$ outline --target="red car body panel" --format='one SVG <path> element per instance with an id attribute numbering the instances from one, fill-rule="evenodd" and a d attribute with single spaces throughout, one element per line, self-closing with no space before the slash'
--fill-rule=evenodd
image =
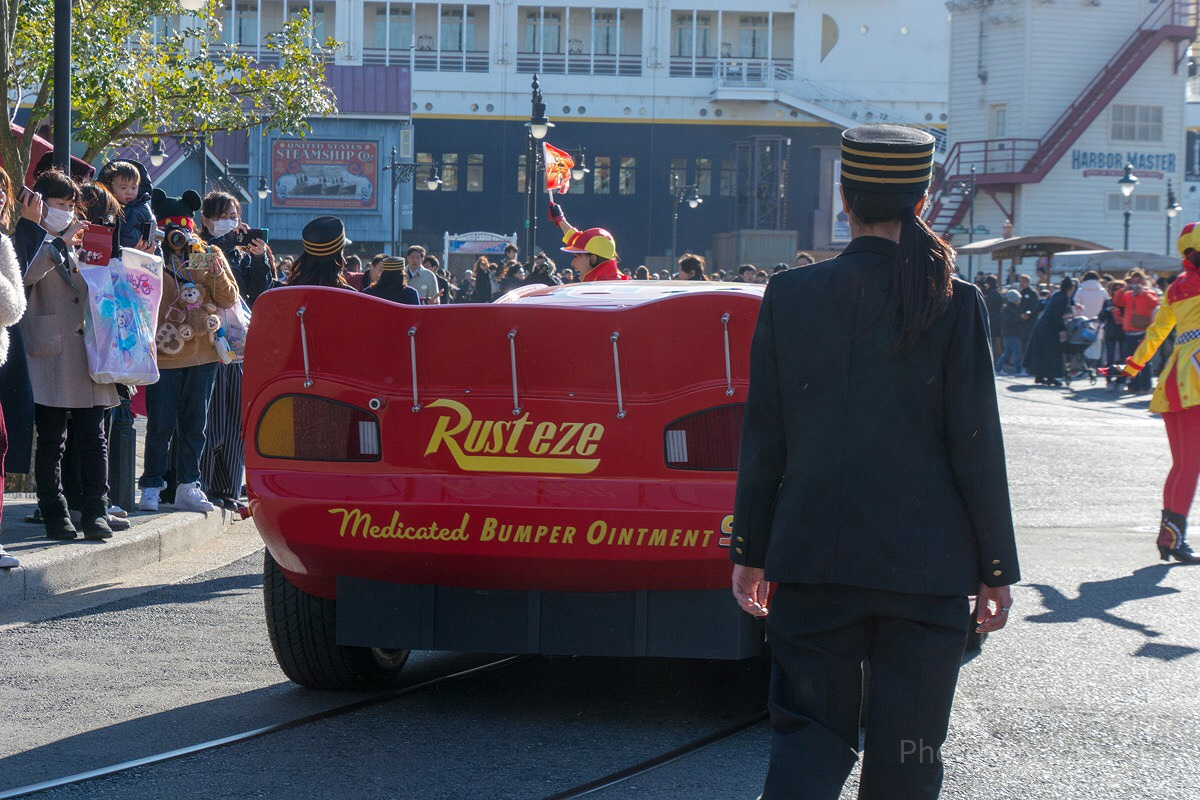
<path id="1" fill-rule="evenodd" d="M 696 412 L 745 402 L 749 347 L 764 287 L 754 285 L 663 282 L 610 282 L 519 290 L 490 305 L 403 306 L 339 289 L 291 287 L 267 291 L 255 304 L 244 367 L 243 392 L 247 479 L 254 519 L 271 553 L 291 581 L 308 592 L 333 599 L 338 577 L 483 589 L 572 592 L 719 589 L 729 586 L 728 550 L 735 472 L 668 468 L 663 435 L 669 423 Z M 368 410 L 379 420 L 379 460 L 365 462 L 293 460 L 260 455 L 255 434 L 271 401 L 286 395 L 312 395 Z"/>

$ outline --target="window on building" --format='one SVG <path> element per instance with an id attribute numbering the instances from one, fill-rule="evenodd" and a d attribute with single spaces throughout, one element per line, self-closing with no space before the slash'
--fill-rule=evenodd
<path id="1" fill-rule="evenodd" d="M 670 162 L 670 166 L 668 191 L 673 191 L 677 188 L 687 185 L 687 160 L 683 158 L 673 158 Z"/>
<path id="2" fill-rule="evenodd" d="M 1153 194 L 1135 194 L 1128 198 L 1130 205 L 1130 209 L 1135 212 L 1159 212 L 1163 202 L 1161 196 Z M 1108 194 L 1108 212 L 1123 212 L 1126 207 L 1126 198 L 1120 192 Z"/>
<path id="3" fill-rule="evenodd" d="M 526 155 L 523 154 L 518 157 L 517 182 L 517 192 L 520 194 L 524 194 L 526 189 Z"/>
<path id="4" fill-rule="evenodd" d="M 711 159 L 703 158 L 698 158 L 696 164 L 696 180 L 697 194 L 702 197 L 711 195 L 712 189 L 712 163 Z"/>
<path id="5" fill-rule="evenodd" d="M 429 191 L 426 182 L 432 175 L 434 168 L 434 159 L 432 153 L 419 153 L 416 154 L 415 161 L 417 165 L 415 171 L 414 179 L 415 183 L 415 187 L 417 191 Z"/>
<path id="6" fill-rule="evenodd" d="M 611 159 L 607 156 L 598 156 L 594 160 L 592 168 L 593 188 L 592 190 L 594 194 L 609 194 L 611 190 L 610 187 L 610 173 Z"/>
<path id="7" fill-rule="evenodd" d="M 441 155 L 441 172 L 440 176 L 443 182 L 440 191 L 454 192 L 458 190 L 458 154 L 454 153 L 449 153 Z"/>
<path id="8" fill-rule="evenodd" d="M 441 15 L 441 51 L 475 51 L 476 15 L 475 9 L 467 8 L 465 19 L 462 7 L 453 8 L 449 7 L 443 7 Z"/>
<path id="9" fill-rule="evenodd" d="M 991 104 L 989 112 L 989 138 L 994 139 L 1005 138 L 1008 136 L 1007 129 L 1007 104 Z"/>
<path id="10" fill-rule="evenodd" d="M 466 188 L 466 192 L 483 192 L 483 168 L 484 158 L 483 154 L 472 153 L 467 155 Z"/>
<path id="11" fill-rule="evenodd" d="M 333 34 L 333 11 L 324 5 L 311 5 L 310 7 L 313 30 L 313 37 L 316 42 L 322 43 Z"/>
<path id="12" fill-rule="evenodd" d="M 522 40 L 522 52 L 559 54 L 563 53 L 563 18 L 562 11 L 540 8 L 526 12 Z"/>
<path id="13" fill-rule="evenodd" d="M 635 157 L 620 157 L 619 162 L 618 189 L 620 195 L 631 195 L 636 194 L 636 170 L 637 166 Z"/>
<path id="14" fill-rule="evenodd" d="M 236 4 L 234 42 L 240 45 L 256 45 L 259 39 L 258 30 L 258 9 L 257 5 Z"/>
<path id="15" fill-rule="evenodd" d="M 721 163 L 720 182 L 720 196 L 731 196 L 734 182 L 734 168 L 732 159 L 722 159 Z"/>
<path id="16" fill-rule="evenodd" d="M 1163 141 L 1163 108 L 1159 106 L 1115 104 L 1111 106 L 1111 122 L 1110 137 L 1112 141 L 1118 141 L 1142 143 Z"/>
<path id="17" fill-rule="evenodd" d="M 618 38 L 616 12 L 612 10 L 595 10 L 593 17 L 592 26 L 593 36 L 592 51 L 593 55 L 616 55 Z"/>
<path id="18" fill-rule="evenodd" d="M 692 57 L 707 58 L 714 55 L 712 45 L 714 35 L 712 14 L 689 11 L 678 11 L 673 13 L 672 24 L 672 56 L 686 58 Z"/>
<path id="19" fill-rule="evenodd" d="M 372 42 L 372 47 L 378 49 L 407 50 L 412 48 L 412 27 L 411 6 L 401 6 L 394 4 L 383 3 L 381 4 L 366 4 L 365 23 L 368 29 L 363 32 L 366 40 Z"/>
<path id="20" fill-rule="evenodd" d="M 568 193 L 571 194 L 581 194 L 585 193 L 587 177 L 587 173 L 586 172 L 583 179 L 578 181 L 573 179 L 570 182 Z M 578 159 L 576 159 L 576 160 L 578 164 Z"/>
<path id="21" fill-rule="evenodd" d="M 769 33 L 767 16 L 761 15 L 744 15 L 739 17 L 738 30 L 738 56 L 745 58 L 766 58 L 768 50 L 768 39 Z"/>

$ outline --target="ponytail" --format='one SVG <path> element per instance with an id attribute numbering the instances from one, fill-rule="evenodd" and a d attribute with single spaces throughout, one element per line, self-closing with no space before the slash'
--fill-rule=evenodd
<path id="1" fill-rule="evenodd" d="M 948 244 L 934 234 L 925 221 L 909 208 L 901 218 L 901 228 L 894 282 L 895 294 L 899 303 L 898 314 L 899 326 L 892 348 L 893 352 L 909 349 L 916 344 L 920 337 L 946 309 L 953 294 L 951 276 L 954 270 L 954 253 Z"/>
<path id="2" fill-rule="evenodd" d="M 896 323 L 891 349 L 893 354 L 909 349 L 917 343 L 921 336 L 945 311 L 953 294 L 951 276 L 955 269 L 953 249 L 933 233 L 926 222 L 917 215 L 915 209 L 925 192 L 888 194 L 863 192 L 842 186 L 851 212 L 863 223 L 870 224 L 898 220 L 901 226 L 893 284 L 893 294 L 896 304 Z"/>

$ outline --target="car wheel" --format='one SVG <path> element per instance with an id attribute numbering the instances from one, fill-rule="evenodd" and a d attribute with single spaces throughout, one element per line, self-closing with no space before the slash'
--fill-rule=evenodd
<path id="1" fill-rule="evenodd" d="M 270 641 L 278 663 L 289 679 L 307 688 L 341 690 L 379 690 L 389 688 L 396 684 L 410 651 L 337 645 L 336 639 L 336 601 L 308 594 L 291 584 L 267 550 L 264 559 L 264 609 Z"/>

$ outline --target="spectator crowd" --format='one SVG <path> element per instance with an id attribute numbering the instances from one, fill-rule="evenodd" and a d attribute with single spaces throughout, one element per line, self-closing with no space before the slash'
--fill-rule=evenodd
<path id="1" fill-rule="evenodd" d="M 1029 275 L 1018 275 L 1010 285 L 1001 285 L 996 275 L 982 274 L 975 279 L 987 307 L 997 374 L 1034 378 L 1035 383 L 1058 388 L 1083 377 L 1093 383 L 1103 376 L 1109 389 L 1138 394 L 1150 392 L 1154 365 L 1149 365 L 1136 377 L 1127 381 L 1119 369 L 1142 343 L 1163 295 L 1176 276 L 1152 277 L 1137 267 L 1120 278 L 1090 270 L 1080 279 L 1064 276 L 1054 288 L 1033 288 Z M 1170 339 L 1156 354 L 1156 364 L 1170 356 Z"/>
<path id="2" fill-rule="evenodd" d="M 13 233 L 0 236 L 0 456 L 4 473 L 32 474 L 37 500 L 34 516 L 51 540 L 104 540 L 129 526 L 128 511 L 109 502 L 109 449 L 115 409 L 124 399 L 144 410 L 147 422 L 138 510 L 154 513 L 165 502 L 181 510 L 208 512 L 218 507 L 244 512 L 244 463 L 240 417 L 242 365 L 230 352 L 224 329 L 230 316 L 249 315 L 258 296 L 278 285 L 336 286 L 402 304 L 489 303 L 520 286 L 571 284 L 581 279 L 570 266 L 561 269 L 542 251 L 526 264 L 511 243 L 496 262 L 483 255 L 459 277 L 423 247 L 413 244 L 401 254 L 378 253 L 367 261 L 345 252 L 350 242 L 340 218 L 318 216 L 303 229 L 301 254 L 280 256 L 243 221 L 240 200 L 222 190 L 171 197 L 152 186 L 145 166 L 129 159 L 105 163 L 93 180 L 80 181 L 57 169 L 44 170 L 27 190 L 0 169 L 0 225 Z M 134 250 L 161 258 L 162 290 L 152 337 L 157 381 L 137 387 L 108 380 L 91 369 L 87 344 L 94 295 L 79 269 L 92 263 L 95 236 L 111 240 L 111 259 L 135 259 Z M 703 257 L 686 253 L 674 270 L 620 269 L 633 280 L 721 280 L 762 284 L 791 265 L 779 263 L 769 272 L 749 264 L 709 274 Z M 20 562 L 0 547 L 0 568 L 15 568 Z M 813 256 L 798 252 L 795 267 L 813 263 Z"/>
<path id="3" fill-rule="evenodd" d="M 340 218 L 318 216 L 303 229 L 301 254 L 277 257 L 243 220 L 239 199 L 222 191 L 171 197 L 152 187 L 144 166 L 134 161 L 113 161 L 101 167 L 94 181 L 79 182 L 57 169 L 45 170 L 19 199 L 9 176 L 0 169 L 0 224 L 7 228 L 20 207 L 11 236 L 0 235 L 0 454 L 6 473 L 33 473 L 39 520 L 50 540 L 103 539 L 128 526 L 127 510 L 112 506 L 108 497 L 108 444 L 116 405 L 143 391 L 147 429 L 138 510 L 154 512 L 162 502 L 187 511 L 244 510 L 240 361 L 225 357 L 224 320 L 242 308 L 247 319 L 258 296 L 278 285 L 336 286 L 401 304 L 490 303 L 521 286 L 572 284 L 582 279 L 571 267 L 560 268 L 542 251 L 525 263 L 512 243 L 495 262 L 482 254 L 460 277 L 419 244 L 401 254 L 378 253 L 366 261 L 345 251 L 350 242 Z M 1065 277 L 1054 291 L 1035 288 L 1026 274 L 1004 287 L 993 274 L 977 278 L 989 314 L 996 372 L 1033 377 L 1037 383 L 1056 387 L 1123 361 L 1141 342 L 1169 279 L 1152 280 L 1139 269 L 1120 278 L 1088 272 L 1081 282 Z M 113 259 L 131 250 L 161 257 L 163 282 L 154 339 L 158 381 L 139 388 L 93 379 L 85 348 L 90 288 L 80 275 L 88 226 L 111 227 Z M 618 267 L 631 280 L 729 281 L 762 285 L 781 272 L 814 264 L 814 256 L 800 251 L 793 264 L 779 263 L 768 270 L 749 264 L 711 271 L 703 256 L 686 252 L 671 270 Z M 1124 388 L 1132 392 L 1148 392 L 1153 367 L 1146 368 Z M 17 560 L 0 548 L 0 568 L 17 567 Z M 1125 380 L 1114 370 L 1108 382 L 1116 388 Z"/>

